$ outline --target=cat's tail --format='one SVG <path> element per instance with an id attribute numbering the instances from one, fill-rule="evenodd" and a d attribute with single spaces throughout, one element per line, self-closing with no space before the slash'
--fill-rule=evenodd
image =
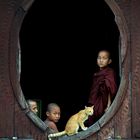
<path id="1" fill-rule="evenodd" d="M 56 137 L 58 137 L 66 134 L 66 133 L 65 129 L 64 131 L 56 133 L 50 134 L 48 135 L 48 139 L 51 140 L 51 138 Z"/>

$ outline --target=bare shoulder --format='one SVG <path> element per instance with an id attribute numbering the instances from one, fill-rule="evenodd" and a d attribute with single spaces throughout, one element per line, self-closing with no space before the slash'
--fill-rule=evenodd
<path id="1" fill-rule="evenodd" d="M 56 125 L 53 121 L 49 121 L 48 124 L 49 128 L 50 128 L 56 131 L 57 133 L 58 130 Z"/>
<path id="2" fill-rule="evenodd" d="M 52 121 L 48 121 L 48 125 L 51 126 L 56 126 L 56 124 Z"/>

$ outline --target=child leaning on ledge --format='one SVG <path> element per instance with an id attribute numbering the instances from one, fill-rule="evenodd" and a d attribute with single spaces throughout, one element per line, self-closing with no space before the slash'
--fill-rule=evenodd
<path id="1" fill-rule="evenodd" d="M 60 109 L 60 107 L 55 103 L 49 103 L 47 107 L 46 115 L 47 117 L 45 121 L 43 122 L 50 128 L 50 132 L 48 133 L 54 133 L 58 132 L 58 129 L 56 123 L 59 121 L 61 112 Z"/>

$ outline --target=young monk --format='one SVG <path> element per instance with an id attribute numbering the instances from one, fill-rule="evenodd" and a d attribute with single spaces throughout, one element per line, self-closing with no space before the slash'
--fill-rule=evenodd
<path id="1" fill-rule="evenodd" d="M 97 59 L 97 64 L 99 68 L 99 71 L 95 73 L 94 72 L 93 78 L 93 82 L 90 93 L 88 103 L 90 106 L 94 105 L 94 114 L 89 119 L 89 125 L 91 125 L 95 122 L 107 111 L 111 104 L 116 94 L 117 90 L 117 85 L 116 80 L 115 76 L 116 77 L 113 69 L 109 67 L 109 64 L 111 64 L 112 60 L 111 60 L 109 51 L 105 50 L 100 50 L 102 51 L 99 51 Z"/>
<path id="2" fill-rule="evenodd" d="M 60 107 L 55 103 L 50 103 L 49 105 L 48 103 L 46 114 L 47 117 L 45 121 L 43 122 L 50 128 L 50 132 L 48 133 L 54 133 L 58 132 L 58 130 L 56 124 L 59 120 L 60 118 L 60 112 L 61 114 Z"/>
<path id="3" fill-rule="evenodd" d="M 30 110 L 36 114 L 37 116 L 38 111 L 37 102 L 34 100 L 29 99 L 28 98 L 27 103 L 29 106 Z"/>

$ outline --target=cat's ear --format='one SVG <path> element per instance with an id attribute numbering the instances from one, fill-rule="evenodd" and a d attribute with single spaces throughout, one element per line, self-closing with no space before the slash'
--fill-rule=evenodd
<path id="1" fill-rule="evenodd" d="M 87 107 L 88 106 L 85 106 L 85 110 Z"/>
<path id="2" fill-rule="evenodd" d="M 94 105 L 91 107 L 94 108 Z"/>

